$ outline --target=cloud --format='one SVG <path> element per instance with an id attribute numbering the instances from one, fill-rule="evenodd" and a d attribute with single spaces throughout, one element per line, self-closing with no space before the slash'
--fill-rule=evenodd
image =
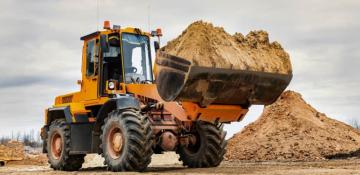
<path id="1" fill-rule="evenodd" d="M 9 77 L 0 80 L 0 88 L 8 88 L 22 86 L 27 86 L 41 82 L 49 78 L 44 77 L 40 77 L 22 76 L 15 76 L 13 77 Z"/>
<path id="2" fill-rule="evenodd" d="M 360 60 L 360 33 L 360 12 L 360 2 L 356 0 L 340 1 L 328 1 L 324 0 L 308 1 L 285 1 L 281 0 L 269 1 L 250 1 L 236 0 L 218 1 L 214 0 L 204 1 L 130 0 L 126 1 L 100 0 L 99 21 L 97 17 L 96 0 L 91 1 L 85 0 L 74 1 L 68 0 L 51 1 L 1 0 L 0 5 L 0 54 L 0 95 L 2 99 L 0 103 L 0 134 L 9 134 L 13 130 L 28 130 L 32 128 L 40 128 L 43 121 L 43 112 L 45 108 L 52 105 L 55 96 L 78 90 L 76 80 L 81 78 L 81 55 L 82 43 L 79 38 L 100 28 L 96 25 L 105 19 L 122 26 L 135 26 L 146 30 L 161 27 L 165 36 L 161 39 L 163 44 L 180 34 L 192 21 L 202 19 L 224 27 L 229 33 L 240 32 L 245 34 L 254 29 L 266 29 L 270 34 L 270 39 L 279 41 L 291 56 L 294 68 L 294 78 L 291 84 L 290 88 L 302 93 L 305 99 L 319 110 L 334 118 L 347 122 L 351 118 L 358 117 L 360 96 L 360 78 L 359 74 Z M 242 123 L 236 123 L 226 127 L 229 133 L 236 133 L 244 124 L 255 120 L 261 112 L 261 108 L 255 107 Z"/>

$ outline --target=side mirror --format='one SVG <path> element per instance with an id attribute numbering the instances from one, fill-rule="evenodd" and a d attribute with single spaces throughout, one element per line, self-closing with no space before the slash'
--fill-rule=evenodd
<path id="1" fill-rule="evenodd" d="M 82 85 L 82 80 L 77 80 L 77 84 L 80 85 Z"/>
<path id="2" fill-rule="evenodd" d="M 107 39 L 107 35 L 102 34 L 101 36 L 100 34 L 100 45 L 102 52 L 109 52 L 109 47 Z"/>
<path id="3" fill-rule="evenodd" d="M 156 53 L 160 48 L 160 45 L 158 41 L 154 41 L 154 47 Z"/>

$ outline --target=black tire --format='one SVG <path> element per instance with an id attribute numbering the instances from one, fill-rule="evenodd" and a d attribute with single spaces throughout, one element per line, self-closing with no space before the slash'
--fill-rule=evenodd
<path id="1" fill-rule="evenodd" d="M 70 137 L 70 126 L 66 123 L 64 119 L 57 119 L 52 122 L 49 128 L 46 139 L 44 142 L 46 143 L 47 155 L 50 166 L 52 168 L 55 170 L 70 171 L 75 171 L 79 170 L 84 162 L 84 156 L 86 155 L 70 155 L 71 142 Z M 62 147 L 61 152 L 58 157 L 55 156 L 52 149 L 53 149 L 53 145 L 52 141 L 54 136 L 60 136 L 61 142 Z"/>
<path id="2" fill-rule="evenodd" d="M 151 125 L 147 117 L 142 115 L 138 110 L 132 109 L 127 109 L 123 110 L 115 110 L 109 114 L 109 115 L 105 120 L 103 127 L 102 125 L 101 143 L 102 155 L 109 170 L 117 172 L 118 171 L 141 171 L 145 170 L 151 161 L 151 157 L 153 153 L 152 146 L 152 132 Z M 114 141 L 114 137 L 112 133 L 115 129 L 117 134 L 121 132 L 121 139 L 117 140 L 122 140 L 120 149 L 118 146 L 115 155 L 113 149 Z"/>
<path id="3" fill-rule="evenodd" d="M 196 137 L 196 144 L 191 144 L 187 147 L 183 146 L 179 146 L 177 152 L 180 156 L 179 160 L 182 161 L 184 166 L 188 166 L 190 168 L 198 168 L 215 167 L 219 165 L 223 159 L 224 155 L 226 151 L 225 148 L 228 142 L 225 140 L 226 132 L 224 131 L 222 126 L 217 126 L 213 124 L 205 122 L 200 121 L 195 123 L 194 133 L 193 133 Z"/>

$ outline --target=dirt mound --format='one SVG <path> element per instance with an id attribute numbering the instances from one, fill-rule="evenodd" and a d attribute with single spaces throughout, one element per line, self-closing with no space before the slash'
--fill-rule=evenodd
<path id="1" fill-rule="evenodd" d="M 292 70 L 289 56 L 283 49 L 279 43 L 275 42 L 270 43 L 269 40 L 268 33 L 264 31 L 253 31 L 244 37 L 240 32 L 233 35 L 228 34 L 222 27 L 215 27 L 210 23 L 199 21 L 197 21 L 188 26 L 188 28 L 179 36 L 175 39 L 171 41 L 162 49 L 167 53 L 181 57 L 193 62 L 194 65 L 210 67 L 245 70 L 262 71 L 266 72 L 281 73 L 287 74 L 292 72 Z"/>
<path id="2" fill-rule="evenodd" d="M 24 147 L 23 143 L 15 141 L 10 141 L 7 143 L 2 145 L 1 143 L 0 148 L 0 160 L 10 161 L 17 160 L 23 160 L 25 157 Z"/>
<path id="3" fill-rule="evenodd" d="M 5 164 L 13 165 L 11 164 L 22 165 L 46 165 L 47 163 L 47 158 L 45 154 L 43 154 L 39 151 L 35 151 L 35 148 L 31 148 L 27 146 L 24 146 L 23 142 L 14 141 L 10 141 L 7 143 L 2 145 L 1 143 L 0 148 L 0 160 L 3 160 L 8 163 Z M 32 150 L 29 152 L 30 148 Z"/>
<path id="4" fill-rule="evenodd" d="M 9 161 L 8 164 L 11 165 L 37 165 L 41 166 L 42 165 L 46 165 L 48 164 L 48 160 L 46 154 L 26 154 L 24 159 L 23 160 Z"/>
<path id="5" fill-rule="evenodd" d="M 283 93 L 275 103 L 269 106 L 265 107 L 264 112 L 258 120 L 244 128 L 241 132 L 233 136 L 229 141 L 227 149 L 226 159 L 231 160 L 254 160 L 258 161 L 267 160 L 312 160 L 325 159 L 333 155 L 350 153 L 360 149 L 360 132 L 350 126 L 338 121 L 329 118 L 324 114 L 317 111 L 303 100 L 300 94 L 290 91 Z"/>

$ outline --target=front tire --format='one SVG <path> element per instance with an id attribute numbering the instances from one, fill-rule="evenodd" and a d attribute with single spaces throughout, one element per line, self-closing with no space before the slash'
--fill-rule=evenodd
<path id="1" fill-rule="evenodd" d="M 79 170 L 84 162 L 84 155 L 70 155 L 71 142 L 70 137 L 70 128 L 64 119 L 57 119 L 52 122 L 50 126 L 48 131 L 46 140 L 45 140 L 47 152 L 48 161 L 50 165 L 50 167 L 56 170 L 71 171 L 75 171 Z"/>
<path id="2" fill-rule="evenodd" d="M 193 138 L 193 143 L 191 143 L 187 146 L 180 146 L 177 152 L 180 156 L 180 160 L 182 161 L 184 166 L 187 166 L 191 168 L 198 168 L 215 167 L 219 165 L 223 159 L 224 155 L 226 151 L 225 148 L 227 143 L 225 139 L 226 133 L 221 126 L 217 126 L 211 123 L 200 121 L 195 123 L 195 127 L 193 133 L 192 132 Z"/>
<path id="3" fill-rule="evenodd" d="M 132 109 L 127 109 L 123 110 L 115 110 L 109 114 L 109 115 L 105 120 L 102 130 L 101 141 L 102 155 L 109 170 L 117 172 L 118 171 L 141 171 L 145 170 L 151 161 L 151 155 L 153 154 L 152 145 L 152 131 L 147 117 L 142 115 L 138 110 Z"/>

